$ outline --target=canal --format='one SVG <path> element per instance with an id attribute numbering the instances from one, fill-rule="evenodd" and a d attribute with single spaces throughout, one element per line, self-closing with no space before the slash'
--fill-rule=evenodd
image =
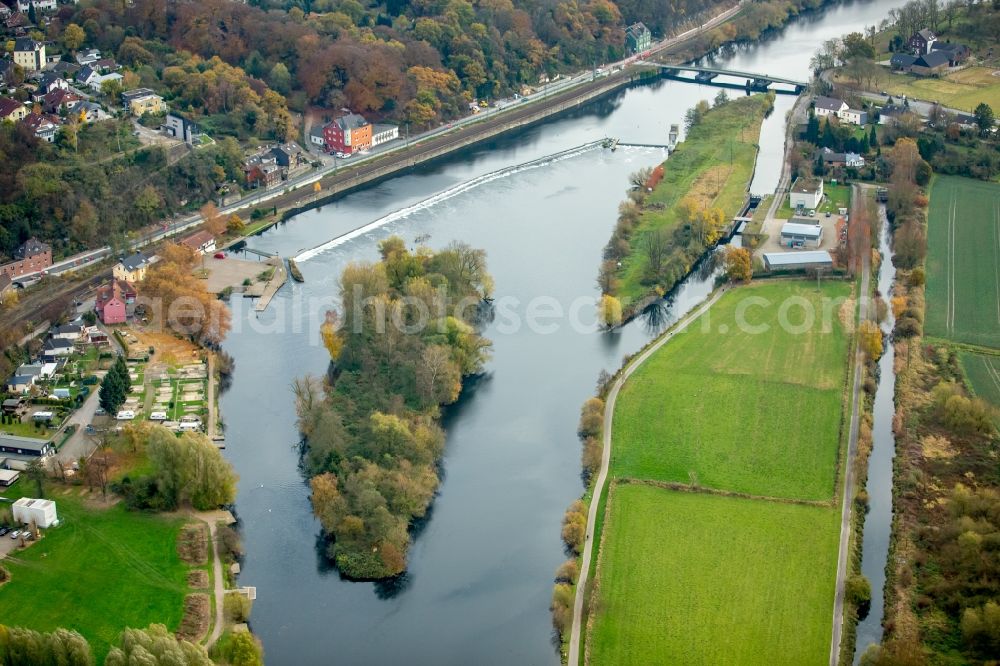
<path id="1" fill-rule="evenodd" d="M 279 664 L 558 664 L 548 611 L 554 569 L 564 558 L 558 529 L 565 507 L 581 493 L 580 448 L 575 433 L 580 405 L 592 393 L 600 370 L 614 371 L 661 328 L 705 298 L 713 280 L 708 265 L 684 282 L 666 308 L 662 322 L 639 319 L 611 335 L 593 330 L 597 268 L 631 172 L 664 159 L 658 149 L 585 150 L 518 170 L 507 169 L 604 137 L 665 144 L 668 130 L 697 100 L 714 98 L 717 88 L 662 81 L 624 91 L 574 112 L 355 193 L 297 217 L 253 240 L 252 247 L 299 258 L 305 282 L 286 285 L 265 313 L 256 314 L 249 301 L 233 300 L 233 328 L 224 346 L 237 365 L 232 385 L 221 397 L 229 457 L 241 478 L 236 506 L 247 552 L 239 582 L 258 588 L 251 624 L 264 643 L 268 663 Z M 329 359 L 317 335 L 324 310 L 335 302 L 338 275 L 349 261 L 375 259 L 377 241 L 395 232 L 412 245 L 419 236 L 436 248 L 456 239 L 486 249 L 498 296 L 510 303 L 519 326 L 500 318 L 483 332 L 495 342 L 486 375 L 469 385 L 446 418 L 448 437 L 439 493 L 427 518 L 414 531 L 407 575 L 389 585 L 343 581 L 324 559 L 319 525 L 311 516 L 307 486 L 298 470 L 292 379 L 307 373 L 323 373 Z M 875 23 L 902 0 L 846 4 L 804 17 L 762 43 L 721 55 L 718 62 L 740 69 L 807 79 L 809 55 L 826 39 Z M 774 114 L 765 122 L 753 192 L 773 191 L 780 172 L 785 115 L 793 99 L 779 96 Z M 371 228 L 334 244 L 329 241 L 367 225 Z"/>
<path id="2" fill-rule="evenodd" d="M 873 405 L 872 448 L 868 462 L 868 475 L 865 489 L 868 496 L 868 511 L 865 518 L 862 553 L 862 572 L 871 583 L 872 597 L 869 613 L 858 625 L 854 663 L 858 664 L 867 647 L 881 642 L 884 611 L 884 590 L 892 520 L 892 499 L 893 465 L 895 454 L 895 440 L 892 426 L 895 410 L 894 398 L 895 392 L 894 350 L 890 337 L 894 326 L 894 317 L 890 306 L 882 327 L 885 337 L 885 351 L 878 363 L 879 377 Z M 884 213 L 884 207 L 880 207 L 880 251 L 882 259 L 878 271 L 877 289 L 888 304 L 896 272 L 892 262 L 891 230 Z"/>

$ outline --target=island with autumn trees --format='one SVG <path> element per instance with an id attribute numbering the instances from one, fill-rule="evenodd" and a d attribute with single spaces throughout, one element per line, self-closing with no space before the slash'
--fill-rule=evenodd
<path id="1" fill-rule="evenodd" d="M 410 251 L 396 235 L 380 242 L 381 261 L 352 263 L 344 270 L 340 282 L 340 311 L 329 315 L 321 332 L 332 361 L 324 379 L 309 375 L 294 382 L 300 429 L 304 439 L 303 468 L 311 478 L 312 507 L 330 541 L 327 553 L 345 576 L 358 579 L 382 579 L 405 571 L 411 522 L 424 516 L 440 483 L 437 469 L 446 438 L 439 422 L 442 407 L 458 400 L 464 378 L 482 373 L 492 344 L 477 332 L 477 324 L 490 316 L 493 282 L 486 270 L 485 252 L 456 242 L 437 252 L 425 247 Z"/>

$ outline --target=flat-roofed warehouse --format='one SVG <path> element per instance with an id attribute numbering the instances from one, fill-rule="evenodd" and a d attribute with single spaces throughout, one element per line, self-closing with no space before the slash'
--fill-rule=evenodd
<path id="1" fill-rule="evenodd" d="M 768 270 L 805 270 L 815 268 L 828 268 L 833 266 L 833 259 L 828 251 L 801 251 L 793 252 L 763 253 L 764 266 Z"/>
<path id="2" fill-rule="evenodd" d="M 808 224 L 793 222 L 787 222 L 782 226 L 780 234 L 781 240 L 781 245 L 791 247 L 799 246 L 810 247 L 818 247 L 822 241 L 822 226 L 815 224 Z"/>

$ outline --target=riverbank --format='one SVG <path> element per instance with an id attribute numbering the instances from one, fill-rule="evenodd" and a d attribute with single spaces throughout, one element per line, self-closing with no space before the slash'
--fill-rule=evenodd
<path id="1" fill-rule="evenodd" d="M 620 299 L 627 319 L 650 302 L 671 290 L 690 270 L 699 257 L 718 242 L 732 219 L 744 205 L 756 162 L 761 126 L 765 116 L 773 109 L 774 95 L 755 95 L 727 101 L 721 96 L 713 109 L 705 102 L 688 113 L 692 123 L 684 140 L 656 170 L 637 172 L 628 200 L 620 205 L 618 223 L 606 249 L 600 279 L 603 292 Z"/>

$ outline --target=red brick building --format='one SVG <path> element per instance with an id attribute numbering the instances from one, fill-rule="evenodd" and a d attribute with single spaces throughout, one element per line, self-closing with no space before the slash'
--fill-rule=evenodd
<path id="1" fill-rule="evenodd" d="M 328 151 L 350 155 L 357 151 L 370 149 L 372 145 L 372 125 L 360 115 L 349 113 L 334 120 L 324 127 L 324 137 L 326 145 Z"/>
<path id="2" fill-rule="evenodd" d="M 0 266 L 0 273 L 5 274 L 13 279 L 23 275 L 44 270 L 52 265 L 52 254 L 50 246 L 33 237 L 17 249 L 14 254 L 13 261 Z"/>

